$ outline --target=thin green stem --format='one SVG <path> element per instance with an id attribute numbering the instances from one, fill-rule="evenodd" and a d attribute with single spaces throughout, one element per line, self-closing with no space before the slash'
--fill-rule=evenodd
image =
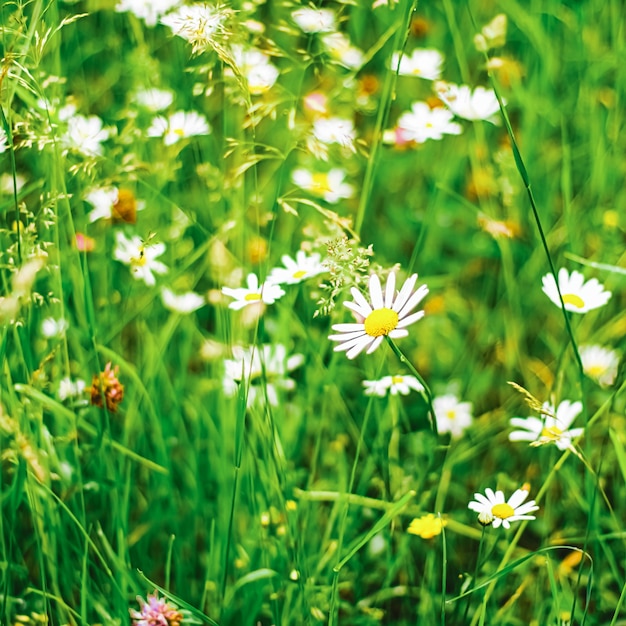
<path id="1" fill-rule="evenodd" d="M 429 410 L 429 420 L 433 433 L 437 438 L 438 434 L 438 430 L 433 403 L 432 394 L 426 382 L 413 365 L 397 346 L 393 340 L 388 336 L 385 337 L 387 341 L 393 351 L 402 363 L 406 365 L 411 372 L 418 380 L 422 385 L 424 389 L 424 394 Z"/>

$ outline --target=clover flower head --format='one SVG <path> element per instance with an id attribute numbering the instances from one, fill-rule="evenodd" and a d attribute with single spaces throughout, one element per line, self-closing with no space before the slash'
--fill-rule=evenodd
<path id="1" fill-rule="evenodd" d="M 121 403 L 124 397 L 124 387 L 117 378 L 119 371 L 119 366 L 112 367 L 112 363 L 108 362 L 105 367 L 104 371 L 99 374 L 94 374 L 92 380 L 92 384 L 90 388 L 91 404 L 102 408 L 105 403 L 108 410 L 113 413 L 117 412 L 118 405 Z"/>
<path id="2" fill-rule="evenodd" d="M 149 594 L 146 600 L 138 596 L 137 600 L 140 606 L 140 610 L 129 609 L 130 616 L 133 621 L 133 626 L 181 626 L 184 616 L 182 612 L 165 598 L 159 598 L 157 591 L 152 594 Z"/>

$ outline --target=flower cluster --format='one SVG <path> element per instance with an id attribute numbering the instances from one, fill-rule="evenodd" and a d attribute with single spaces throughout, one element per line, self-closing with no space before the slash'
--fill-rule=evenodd
<path id="1" fill-rule="evenodd" d="M 115 413 L 124 397 L 124 387 L 117 378 L 119 370 L 119 366 L 112 367 L 112 363 L 108 362 L 101 373 L 93 375 L 92 384 L 90 388 L 91 404 L 98 407 L 103 408 L 105 404 L 108 411 Z"/>
<path id="2" fill-rule="evenodd" d="M 327 271 L 318 252 L 308 255 L 301 250 L 296 253 L 295 260 L 284 254 L 281 259 L 285 267 L 277 267 L 272 269 L 267 279 L 262 284 L 256 274 L 250 272 L 246 279 L 246 287 L 233 288 L 227 287 L 222 287 L 222 293 L 234 299 L 229 305 L 230 309 L 238 310 L 255 303 L 273 304 L 277 300 L 284 296 L 285 292 L 281 285 L 288 284 L 296 284 Z"/>

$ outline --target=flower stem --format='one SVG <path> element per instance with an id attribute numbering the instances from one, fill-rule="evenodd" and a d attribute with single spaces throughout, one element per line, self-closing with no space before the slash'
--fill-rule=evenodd
<path id="1" fill-rule="evenodd" d="M 423 394 L 428 405 L 429 411 L 429 419 L 432 431 L 435 436 L 438 437 L 438 432 L 436 418 L 432 400 L 432 395 L 427 383 L 408 359 L 397 346 L 393 340 L 388 335 L 385 338 L 392 349 L 401 362 L 407 366 L 411 372 L 423 386 L 424 390 Z"/>

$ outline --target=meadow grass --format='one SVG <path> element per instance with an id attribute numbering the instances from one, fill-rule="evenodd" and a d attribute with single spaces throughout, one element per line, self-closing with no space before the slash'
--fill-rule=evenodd
<path id="1" fill-rule="evenodd" d="M 619 0 L 317 2 L 254 0 L 202 5 L 206 16 L 181 18 L 181 3 L 15 0 L 0 6 L 0 239 L 0 437 L 1 441 L 0 622 L 8 624 L 270 625 L 311 624 L 617 625 L 626 621 L 626 423 L 624 395 L 626 193 L 624 189 L 624 6 Z M 404 338 L 386 338 L 374 352 L 348 359 L 332 325 L 363 322 L 345 307 L 357 289 L 369 300 L 372 273 L 386 283 L 392 271 L 397 277 L 396 293 L 414 272 L 430 291 L 418 305 L 425 313 Z M 438 51 L 445 57 L 440 80 L 487 89 L 493 110 L 468 120 L 438 82 L 403 72 L 396 54 L 409 58 L 415 49 Z M 581 314 L 574 309 L 595 299 L 558 281 L 550 300 L 541 287 L 562 268 L 597 279 L 612 296 Z M 316 268 L 276 287 L 270 280 L 233 308 L 250 272 L 264 281 L 301 249 Z M 467 507 L 488 489 L 535 502 L 528 519 L 506 521 L 515 508 Z M 439 139 L 425 123 L 409 128 L 398 122 L 416 101 L 449 118 Z M 516 441 L 511 417 L 542 419 L 535 435 Z M 585 348 L 604 346 L 620 364 L 592 363 Z M 167 118 L 179 110 L 200 115 L 194 123 Z M 299 22 L 297 9 L 316 10 L 313 22 Z M 172 304 L 165 289 L 186 297 Z M 342 119 L 342 128 L 315 130 Z M 585 431 L 568 439 L 569 427 Z"/>

